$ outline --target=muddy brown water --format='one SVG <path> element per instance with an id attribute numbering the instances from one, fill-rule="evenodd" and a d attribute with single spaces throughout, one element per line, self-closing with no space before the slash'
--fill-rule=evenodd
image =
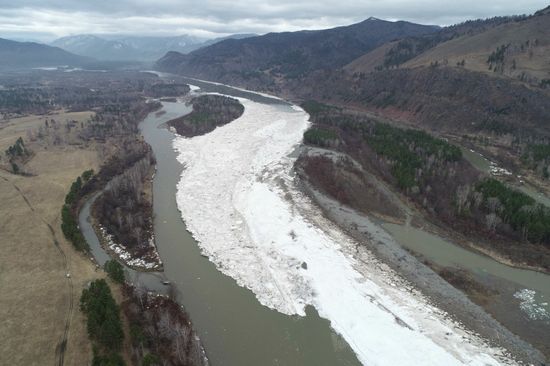
<path id="1" fill-rule="evenodd" d="M 183 167 L 176 159 L 176 154 L 172 147 L 173 133 L 159 126 L 170 119 L 187 114 L 191 109 L 183 103 L 173 103 L 163 102 L 163 108 L 166 113 L 159 116 L 152 112 L 141 124 L 140 128 L 145 139 L 152 147 L 157 160 L 157 170 L 154 180 L 154 222 L 156 243 L 164 266 L 164 273 L 140 273 L 127 269 L 131 281 L 156 291 L 166 292 L 166 286 L 161 285 L 163 280 L 169 280 L 177 293 L 177 299 L 189 313 L 196 329 L 202 340 L 212 365 L 237 366 L 290 365 L 332 366 L 339 365 L 360 365 L 354 353 L 346 342 L 331 329 L 329 321 L 321 319 L 313 307 L 307 307 L 305 317 L 283 315 L 260 304 L 250 290 L 241 287 L 231 278 L 220 273 L 209 260 L 201 255 L 198 245 L 187 231 L 176 204 L 176 188 Z M 102 265 L 110 256 L 101 248 L 88 219 L 92 198 L 81 210 L 79 224 L 98 262 Z M 255 101 L 270 103 L 268 98 L 259 98 Z M 254 97 L 243 93 L 238 91 L 238 96 Z M 282 103 L 280 108 L 291 108 Z M 221 92 L 228 93 L 225 88 Z"/>

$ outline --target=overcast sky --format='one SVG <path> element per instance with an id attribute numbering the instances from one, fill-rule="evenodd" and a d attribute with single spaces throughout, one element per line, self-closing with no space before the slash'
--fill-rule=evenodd
<path id="1" fill-rule="evenodd" d="M 548 5 L 548 0 L 462 0 L 337 0 L 281 0 L 277 1 L 235 0 L 191 1 L 183 0 L 0 0 L 0 38 L 49 41 L 62 36 L 86 33 L 105 34 L 173 35 L 188 34 L 208 38 L 237 33 L 265 33 L 273 31 L 293 31 L 303 29 L 317 29 L 350 24 L 372 16 L 389 20 L 405 20 L 426 24 L 449 25 L 469 19 L 492 17 L 498 15 L 530 14 Z"/>

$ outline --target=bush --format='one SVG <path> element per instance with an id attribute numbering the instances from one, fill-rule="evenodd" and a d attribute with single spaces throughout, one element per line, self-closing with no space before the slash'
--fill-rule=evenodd
<path id="1" fill-rule="evenodd" d="M 91 169 L 83 172 L 81 177 L 85 184 L 94 174 L 94 170 L 92 169 Z"/>
<path id="2" fill-rule="evenodd" d="M 108 274 L 110 278 L 114 281 L 118 283 L 123 283 L 125 280 L 125 274 L 123 266 L 117 261 L 115 260 L 109 260 L 105 263 L 104 268 L 105 270 Z"/>

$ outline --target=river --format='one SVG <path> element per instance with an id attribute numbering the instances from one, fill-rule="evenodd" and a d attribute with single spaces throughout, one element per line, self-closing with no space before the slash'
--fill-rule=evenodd
<path id="1" fill-rule="evenodd" d="M 202 256 L 196 242 L 187 231 L 176 205 L 176 189 L 183 167 L 176 159 L 177 155 L 172 146 L 174 135 L 165 128 L 158 128 L 166 121 L 189 113 L 191 108 L 183 103 L 163 103 L 163 109 L 166 113 L 159 116 L 152 112 L 141 124 L 140 128 L 145 139 L 152 147 L 157 160 L 157 170 L 154 180 L 154 221 L 156 245 L 164 264 L 164 274 L 140 273 L 127 269 L 132 281 L 153 290 L 165 292 L 167 287 L 162 285 L 162 280 L 169 279 L 177 291 L 178 300 L 187 310 L 204 345 L 212 365 L 242 366 L 275 365 L 360 365 L 354 353 L 343 339 L 332 330 L 328 321 L 319 317 L 314 307 L 307 307 L 305 316 L 288 316 L 261 305 L 251 291 L 240 286 L 231 278 L 222 274 L 208 259 Z M 88 221 L 90 200 L 84 205 L 79 218 L 80 227 L 92 249 L 93 254 L 101 265 L 109 258 L 100 246 L 92 227 Z M 259 98 L 265 102 L 270 100 Z"/>

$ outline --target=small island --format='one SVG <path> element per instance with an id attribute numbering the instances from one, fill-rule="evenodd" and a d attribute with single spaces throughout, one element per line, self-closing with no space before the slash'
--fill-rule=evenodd
<path id="1" fill-rule="evenodd" d="M 203 95 L 190 100 L 193 107 L 193 111 L 187 115 L 168 121 L 167 125 L 174 128 L 178 134 L 187 137 L 192 137 L 205 134 L 214 130 L 216 127 L 224 125 L 240 117 L 244 112 L 244 106 L 236 99 L 220 95 Z"/>

